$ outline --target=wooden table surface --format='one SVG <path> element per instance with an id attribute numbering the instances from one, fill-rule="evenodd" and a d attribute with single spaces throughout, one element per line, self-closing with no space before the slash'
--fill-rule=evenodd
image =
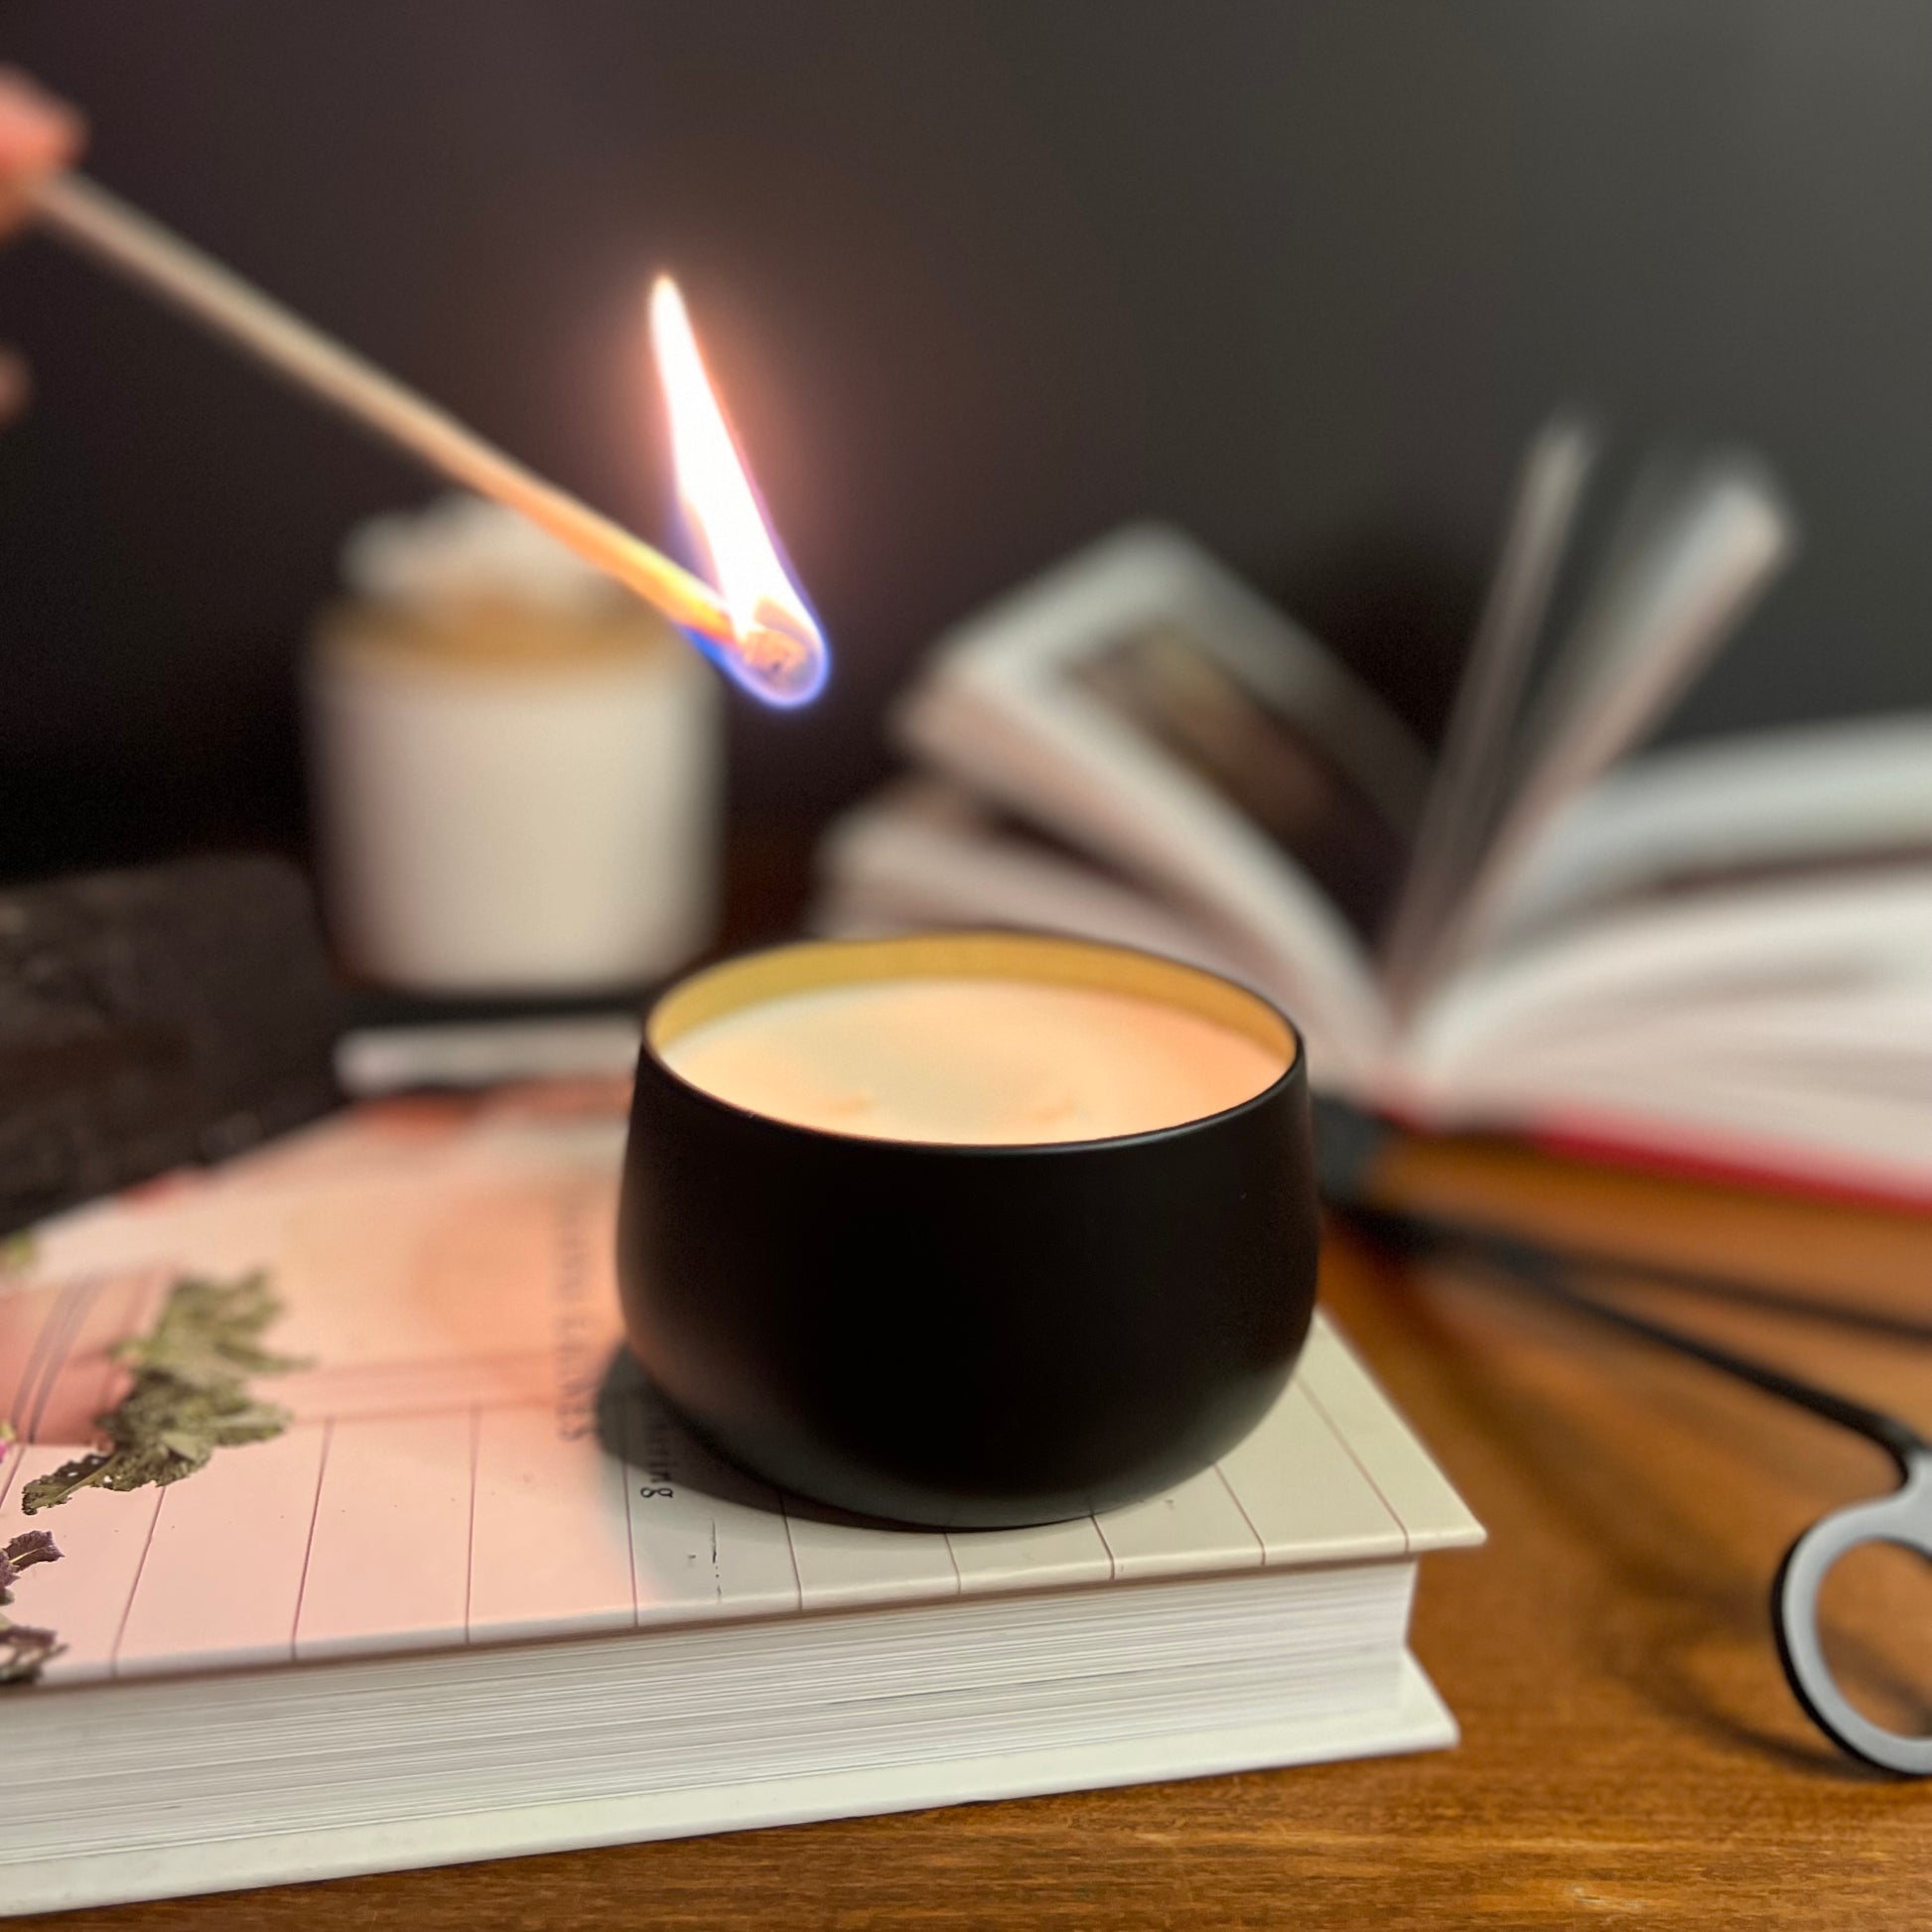
<path id="1" fill-rule="evenodd" d="M 1414 1641 L 1466 1733 L 1449 1752 L 550 1857 L 71 1915 L 33 1923 L 160 1932 L 165 1928 L 931 1928 L 1101 1926 L 1120 1928 L 1611 1925 L 1875 1927 L 1932 1925 L 1932 1791 L 1846 1762 L 1809 1727 L 1784 1686 L 1771 1642 L 1766 1591 L 1783 1549 L 1814 1516 L 1891 1480 L 1876 1451 L 1694 1364 L 1475 1281 L 1400 1271 L 1337 1239 L 1325 1260 L 1325 1298 L 1492 1532 L 1487 1550 L 1428 1560 Z M 1509 1149 L 1453 1146 L 1398 1153 L 1392 1167 L 1404 1193 L 1661 1258 L 1703 1262 L 1932 1318 L 1932 1221 L 1570 1167 Z M 1847 1676 L 1897 1726 L 1932 1727 L 1932 1576 L 1903 1556 L 1855 1559 L 1828 1591 Z M 1670 1297 L 1673 1311 L 1932 1427 L 1932 1348 Z"/>

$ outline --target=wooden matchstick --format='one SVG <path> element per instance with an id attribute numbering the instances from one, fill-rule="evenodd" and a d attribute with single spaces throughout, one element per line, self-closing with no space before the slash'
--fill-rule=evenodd
<path id="1" fill-rule="evenodd" d="M 272 368 L 457 483 L 516 510 L 661 611 L 672 621 L 722 644 L 741 647 L 747 642 L 713 589 L 619 525 L 492 446 L 439 407 L 314 327 L 189 243 L 85 177 L 70 171 L 49 175 L 31 190 L 31 207 L 40 227 L 161 297 Z"/>

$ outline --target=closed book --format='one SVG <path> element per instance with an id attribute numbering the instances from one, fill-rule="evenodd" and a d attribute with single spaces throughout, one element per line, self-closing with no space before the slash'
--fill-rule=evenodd
<path id="1" fill-rule="evenodd" d="M 1406 1647 L 1419 1557 L 1479 1541 L 1482 1531 L 1330 1324 L 1320 1320 L 1283 1398 L 1236 1451 L 1165 1496 L 1079 1520 L 1013 1532 L 909 1532 L 849 1519 L 771 1491 L 710 1455 L 656 1399 L 621 1350 L 611 1257 L 622 1110 L 615 1081 L 366 1104 L 220 1169 L 162 1181 L 40 1227 L 0 1285 L 0 1390 L 20 1440 L 0 1464 L 0 1542 L 48 1529 L 63 1555 L 20 1572 L 9 1614 L 62 1644 L 34 1682 L 0 1689 L 10 1792 L 0 1816 L 0 1897 L 16 1912 L 1448 1744 L 1455 1727 Z M 259 1273 L 281 1311 L 255 1341 L 288 1362 L 248 1375 L 248 1398 L 285 1409 L 287 1426 L 161 1486 L 81 1486 L 57 1504 L 36 1483 L 99 1450 L 93 1417 L 113 1413 L 140 1367 L 116 1347 L 152 1332 L 182 1281 L 239 1282 Z"/>

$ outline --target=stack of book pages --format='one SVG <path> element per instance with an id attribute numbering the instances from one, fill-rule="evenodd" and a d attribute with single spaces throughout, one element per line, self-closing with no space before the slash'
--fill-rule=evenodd
<path id="1" fill-rule="evenodd" d="M 1167 1495 L 1094 1517 L 1017 1532 L 913 1533 L 838 1518 L 717 1464 L 656 1402 L 621 1352 L 611 1269 L 622 1086 L 586 1081 L 365 1105 L 233 1164 L 70 1214 L 12 1245 L 0 1286 L 0 1394 L 18 1439 L 0 1460 L 0 1546 L 23 1549 L 11 1594 L 18 1681 L 0 1689 L 10 1800 L 0 1817 L 0 1894 L 12 1910 L 38 1909 L 1449 1744 L 1454 1724 L 1406 1648 L 1418 1558 L 1481 1540 L 1478 1526 L 1331 1326 L 1319 1320 L 1288 1392 L 1235 1452 Z M 177 1437 L 155 1434 L 155 1406 L 188 1390 Z M 216 1410 L 247 1440 L 207 1450 Z M 46 1530 L 62 1555 L 36 1562 L 18 1540 Z M 179 1480 L 141 1481 L 171 1454 Z"/>

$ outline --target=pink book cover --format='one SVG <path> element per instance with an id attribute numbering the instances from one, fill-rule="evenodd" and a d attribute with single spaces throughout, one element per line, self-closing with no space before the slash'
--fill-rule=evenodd
<path id="1" fill-rule="evenodd" d="M 616 1169 L 623 1130 L 621 1089 L 589 1085 L 532 1089 L 480 1101 L 394 1101 L 358 1108 L 221 1170 L 173 1176 L 58 1219 L 18 1242 L 0 1286 L 0 1408 L 18 1439 L 0 1462 L 0 1542 L 30 1528 L 52 1531 L 64 1557 L 22 1574 L 11 1615 L 56 1631 L 65 1647 L 44 1674 L 57 1683 L 631 1625 L 693 1592 L 631 1534 L 625 1466 L 602 1439 L 644 1436 L 639 1384 L 598 1401 L 619 1356 L 620 1325 L 612 1263 Z M 112 1350 L 150 1325 L 178 1278 L 234 1279 L 262 1270 L 283 1310 L 263 1343 L 300 1366 L 251 1379 L 251 1393 L 288 1411 L 289 1427 L 272 1441 L 216 1450 L 204 1469 L 162 1488 L 81 1489 L 61 1505 L 23 1512 L 27 1484 L 99 1445 L 94 1423 L 131 1385 Z M 549 1532 L 541 1562 L 528 1556 L 537 1497 Z"/>

